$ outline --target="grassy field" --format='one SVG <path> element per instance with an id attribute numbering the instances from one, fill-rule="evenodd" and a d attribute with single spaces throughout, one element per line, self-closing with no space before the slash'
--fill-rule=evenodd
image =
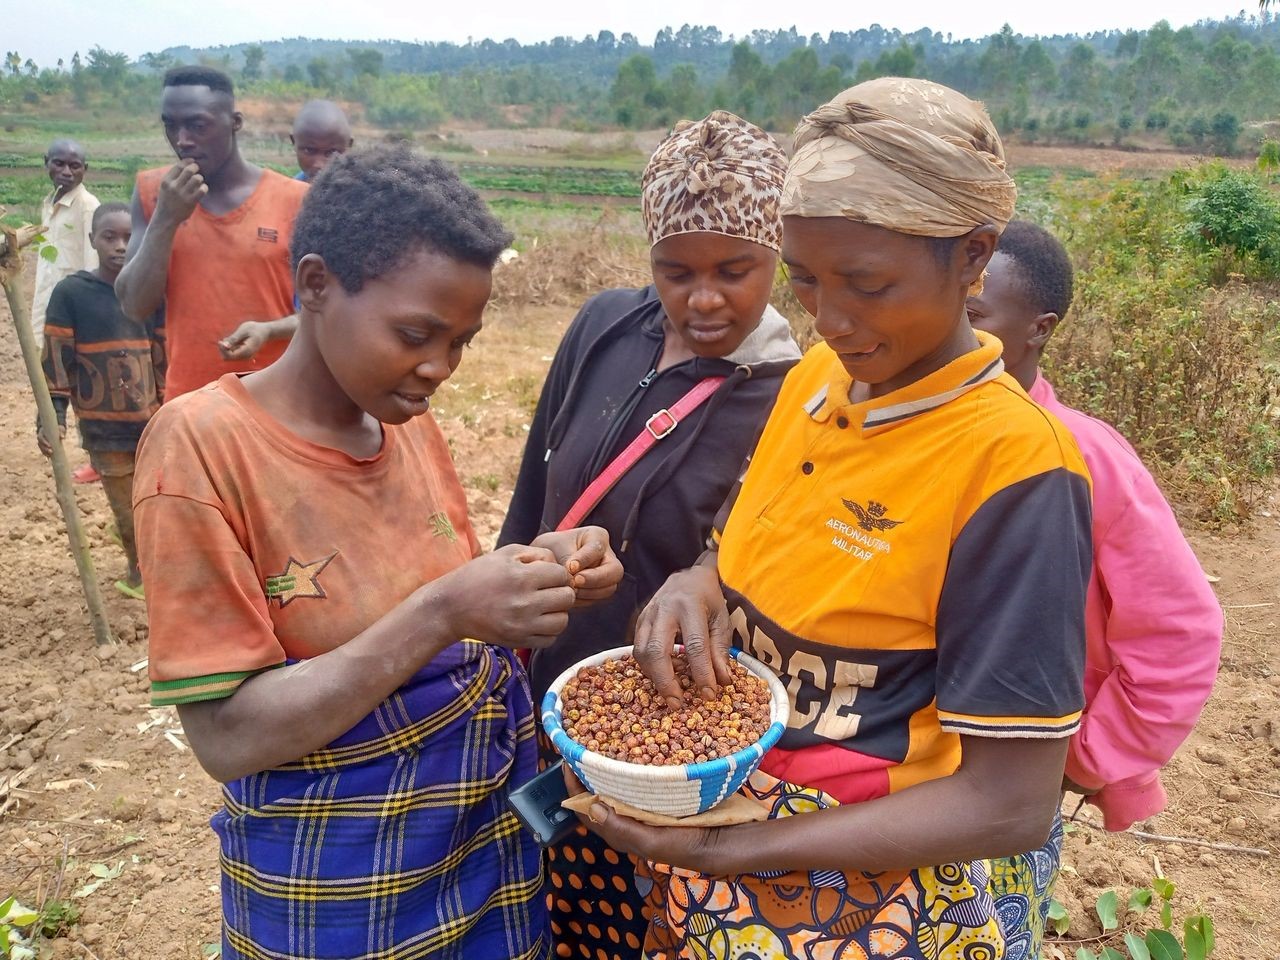
<path id="1" fill-rule="evenodd" d="M 478 149 L 463 141 L 450 138 L 426 138 L 417 146 L 454 164 L 463 178 L 491 201 L 500 212 L 522 214 L 529 208 L 551 212 L 601 204 L 624 207 L 636 206 L 644 155 L 634 150 L 621 151 L 607 144 L 596 151 L 587 140 L 574 140 L 555 150 L 530 152 Z M 89 154 L 90 168 L 86 181 L 101 200 L 128 200 L 135 172 L 171 160 L 168 146 L 149 120 L 113 121 L 89 118 L 59 122 L 23 114 L 0 114 L 0 203 L 9 208 L 5 221 L 15 225 L 37 219 L 41 200 L 50 187 L 42 165 L 42 154 L 50 139 L 66 135 L 80 140 Z M 242 149 L 251 160 L 291 176 L 296 170 L 291 148 L 282 131 L 241 137 Z M 363 137 L 364 142 L 387 139 L 388 133 Z"/>
<path id="2" fill-rule="evenodd" d="M 495 131 L 462 131 L 447 135 L 417 137 L 417 147 L 454 163 L 461 176 L 493 203 L 500 213 L 520 218 L 531 212 L 568 212 L 586 206 L 633 210 L 638 207 L 640 176 L 646 156 L 639 139 L 620 144 L 616 135 L 545 137 L 543 142 Z M 136 171 L 170 161 L 172 154 L 151 118 L 81 117 L 61 121 L 19 113 L 0 113 L 0 203 L 8 207 L 7 223 L 15 224 L 35 219 L 48 185 L 42 166 L 42 153 L 51 138 L 68 135 L 81 141 L 90 155 L 89 185 L 102 200 L 127 200 Z M 242 149 L 251 160 L 290 175 L 296 170 L 290 144 L 278 118 L 262 118 L 241 139 Z M 1082 167 L 1033 165 L 1016 170 L 1025 209 L 1033 212 L 1049 203 L 1044 198 L 1055 182 L 1093 178 L 1096 174 Z M 401 135 L 381 130 L 361 130 L 359 142 L 378 142 Z"/>

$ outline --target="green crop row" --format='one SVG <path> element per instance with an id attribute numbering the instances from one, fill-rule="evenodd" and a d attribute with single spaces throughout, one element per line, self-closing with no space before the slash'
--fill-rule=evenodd
<path id="1" fill-rule="evenodd" d="M 458 170 L 463 179 L 479 190 L 501 190 L 549 195 L 575 194 L 593 196 L 639 197 L 640 191 L 640 180 L 638 172 L 626 170 L 562 167 L 535 167 L 463 163 L 458 165 Z"/>

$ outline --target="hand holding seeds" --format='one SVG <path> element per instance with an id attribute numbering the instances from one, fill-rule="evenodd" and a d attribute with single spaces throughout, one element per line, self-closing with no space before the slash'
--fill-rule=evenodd
<path id="1" fill-rule="evenodd" d="M 422 588 L 427 615 L 444 617 L 453 636 L 470 638 L 510 648 L 549 646 L 568 625 L 568 613 L 576 599 L 567 571 L 550 550 L 530 546 L 508 545 L 471 561 Z"/>
<path id="2" fill-rule="evenodd" d="M 534 540 L 531 546 L 549 550 L 566 569 L 577 596 L 575 607 L 587 606 L 612 596 L 622 576 L 623 569 L 621 563 L 611 549 L 607 530 L 596 526 L 587 526 L 564 531 L 554 531 L 543 534 Z"/>
<path id="3" fill-rule="evenodd" d="M 704 699 L 711 700 L 717 696 L 717 688 L 733 682 L 728 651 L 731 639 L 727 610 L 716 567 L 708 563 L 670 576 L 639 615 L 634 640 L 635 656 L 641 668 L 660 694 L 674 707 L 683 702 L 685 691 L 678 678 L 673 664 L 674 646 L 678 637 L 684 645 L 693 686 Z"/>

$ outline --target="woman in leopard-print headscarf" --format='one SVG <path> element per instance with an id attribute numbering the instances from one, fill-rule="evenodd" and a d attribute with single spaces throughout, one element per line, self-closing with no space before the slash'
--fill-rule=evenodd
<path id="1" fill-rule="evenodd" d="M 552 647 L 534 653 L 529 669 L 536 704 L 559 673 L 587 656 L 629 642 L 634 616 L 669 574 L 694 562 L 788 371 L 800 356 L 785 320 L 768 304 L 781 243 L 780 203 L 787 159 L 768 133 L 727 112 L 717 111 L 699 122 L 682 122 L 654 153 L 643 174 L 642 205 L 651 247 L 653 284 L 645 288 L 605 290 L 588 301 L 569 328 L 553 362 L 535 414 L 517 484 L 500 543 L 519 542 L 559 525 L 593 479 L 662 412 L 709 378 L 723 378 L 712 394 L 639 460 L 585 516 L 607 528 L 627 572 L 614 599 L 585 612 Z M 631 860 L 582 829 L 548 851 L 555 956 L 635 958 L 648 925 L 643 898 Z M 556 759 L 547 743 L 544 758 Z"/>

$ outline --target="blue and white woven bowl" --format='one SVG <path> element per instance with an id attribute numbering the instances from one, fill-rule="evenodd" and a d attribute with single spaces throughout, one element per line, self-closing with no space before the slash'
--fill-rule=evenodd
<path id="1" fill-rule="evenodd" d="M 567 735 L 562 724 L 562 689 L 583 667 L 592 667 L 633 653 L 631 645 L 608 650 L 583 660 L 561 674 L 550 687 L 542 703 L 542 724 L 556 749 L 588 789 L 652 813 L 682 818 L 709 810 L 738 790 L 760 763 L 763 756 L 781 737 L 789 718 L 789 699 L 779 678 L 756 659 L 735 648 L 729 652 L 745 669 L 769 684 L 772 722 L 758 741 L 730 755 L 701 763 L 673 766 L 653 766 L 623 762 L 586 749 Z"/>

